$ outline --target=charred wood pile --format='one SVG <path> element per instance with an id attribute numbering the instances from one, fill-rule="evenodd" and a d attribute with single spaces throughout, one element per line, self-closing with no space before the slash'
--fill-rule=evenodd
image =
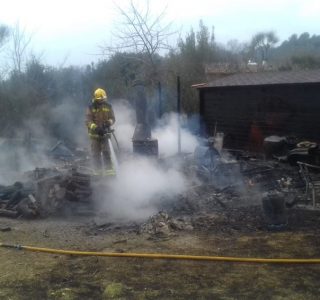
<path id="1" fill-rule="evenodd" d="M 67 170 L 62 170 L 41 168 L 37 168 L 28 174 L 28 179 L 25 183 L 17 182 L 10 186 L 0 186 L 0 216 L 15 218 L 21 217 L 28 218 L 44 217 L 50 215 L 61 213 L 68 208 L 73 208 L 72 203 L 84 203 L 90 205 L 92 192 L 90 180 L 90 176 L 79 172 L 74 167 Z"/>
<path id="2" fill-rule="evenodd" d="M 313 198 L 313 206 L 308 192 L 308 183 L 302 175 L 298 166 L 285 162 L 273 159 L 266 159 L 262 157 L 256 157 L 245 152 L 238 152 L 234 155 L 230 155 L 230 151 L 218 151 L 214 148 L 210 147 L 198 147 L 195 156 L 196 170 L 205 185 L 191 192 L 192 196 L 182 197 L 180 203 L 176 203 L 179 211 L 183 211 L 188 214 L 193 214 L 194 208 L 199 212 L 204 213 L 210 211 L 219 212 L 225 212 L 240 208 L 258 207 L 261 212 L 261 221 L 266 223 L 269 229 L 279 229 L 287 226 L 288 220 L 288 210 L 293 207 L 310 208 L 316 209 L 315 201 Z M 204 190 L 210 187 L 209 194 Z M 192 201 L 191 197 L 199 200 L 197 201 Z"/>
<path id="3" fill-rule="evenodd" d="M 34 196 L 34 190 L 32 187 L 28 187 L 20 182 L 16 182 L 10 186 L 0 186 L 0 216 L 11 217 L 15 218 L 23 215 L 24 217 L 28 218 L 32 218 L 38 215 L 37 202 Z"/>

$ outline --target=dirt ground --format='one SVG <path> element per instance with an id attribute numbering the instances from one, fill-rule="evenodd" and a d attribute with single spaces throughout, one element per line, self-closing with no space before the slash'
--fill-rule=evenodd
<path id="1" fill-rule="evenodd" d="M 320 275 L 320 265 L 287 265 L 240 263 L 158 260 L 134 258 L 114 258 L 80 257 L 38 253 L 0 248 L 0 299 L 318 299 L 320 291 L 319 281 Z M 95 216 L 79 216 L 29 220 L 0 218 L 0 242 L 51 248 L 93 251 L 153 253 L 278 258 L 320 258 L 319 226 L 320 211 L 299 207 L 288 210 L 288 226 L 282 230 L 274 231 L 268 230 L 262 220 L 260 205 L 252 205 L 244 208 L 240 207 L 224 210 L 201 212 L 189 217 L 189 226 L 173 231 L 166 235 L 154 235 L 141 232 L 137 223 L 101 223 L 98 227 Z"/>

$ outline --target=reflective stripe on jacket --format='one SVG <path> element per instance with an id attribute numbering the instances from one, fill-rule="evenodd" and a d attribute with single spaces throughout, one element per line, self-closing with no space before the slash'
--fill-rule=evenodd
<path id="1" fill-rule="evenodd" d="M 94 101 L 88 106 L 86 114 L 86 125 L 88 129 L 89 129 L 92 123 L 96 124 L 98 128 L 99 127 L 104 127 L 110 125 L 107 121 L 111 120 L 113 124 L 115 122 L 115 118 L 113 110 L 111 104 L 110 104 L 105 101 Z M 93 135 L 91 132 L 90 136 Z"/>

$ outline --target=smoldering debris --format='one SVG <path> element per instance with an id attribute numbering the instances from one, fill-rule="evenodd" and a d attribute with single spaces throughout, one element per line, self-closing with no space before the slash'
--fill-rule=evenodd
<path id="1" fill-rule="evenodd" d="M 16 182 L 10 186 L 0 186 L 0 216 L 12 217 L 13 218 L 20 217 L 27 218 L 46 217 L 50 215 L 63 214 L 71 210 L 74 212 L 80 209 L 82 204 L 90 205 L 92 191 L 90 183 L 90 177 L 85 174 L 79 173 L 76 169 L 72 168 L 66 170 L 50 168 L 37 168 L 27 174 L 28 179 L 24 183 L 20 182 Z"/>
<path id="2" fill-rule="evenodd" d="M 229 182 L 229 185 L 220 188 L 213 184 L 206 182 L 192 188 L 190 186 L 186 193 L 179 195 L 175 201 L 170 203 L 163 202 L 161 208 L 171 217 L 176 218 L 187 217 L 192 220 L 186 223 L 186 225 L 191 224 L 195 229 L 205 227 L 205 222 L 212 231 L 215 221 L 217 226 L 223 221 L 223 226 L 229 227 L 230 223 L 235 228 L 240 228 L 243 230 L 278 229 L 289 226 L 287 221 L 291 212 L 295 209 L 303 210 L 310 208 L 311 200 L 306 198 L 305 191 L 305 185 L 300 176 L 297 168 L 273 161 L 267 161 L 254 159 L 237 162 L 240 164 L 241 183 L 239 186 L 239 179 Z M 240 221 L 237 214 L 241 214 L 244 219 Z M 234 224 L 236 219 L 239 224 Z"/>
<path id="3" fill-rule="evenodd" d="M 15 218 L 19 216 L 23 216 L 27 218 L 32 218 L 37 217 L 38 213 L 36 201 L 33 194 L 34 192 L 32 187 L 28 187 L 20 182 L 16 182 L 10 186 L 2 186 L 0 190 L 0 216 L 9 217 Z"/>
<path id="4" fill-rule="evenodd" d="M 241 161 L 241 167 L 244 185 L 231 185 L 220 189 L 211 184 L 203 183 L 195 187 L 191 187 L 184 193 L 178 196 L 174 202 L 163 202 L 160 213 L 154 215 L 141 225 L 139 232 L 153 239 L 174 237 L 175 235 L 185 231 L 191 230 L 204 232 L 208 231 L 224 235 L 231 235 L 237 232 L 252 232 L 268 230 L 294 230 L 301 228 L 308 230 L 317 230 L 316 221 L 320 216 L 320 211 L 311 209 L 311 200 L 306 198 L 303 181 L 299 175 L 297 168 L 273 161 L 255 160 Z"/>
<path id="5" fill-rule="evenodd" d="M 315 228 L 313 224 L 320 216 L 319 210 L 309 210 L 311 202 L 305 195 L 305 186 L 296 167 L 274 161 L 267 161 L 255 159 L 238 160 L 242 184 L 237 180 L 221 187 L 198 179 L 194 181 L 195 162 L 188 156 L 180 158 L 178 169 L 170 169 L 171 163 L 165 164 L 163 159 L 151 162 L 139 157 L 120 167 L 118 177 L 106 184 L 105 179 L 99 181 L 77 168 L 77 164 L 67 164 L 63 167 L 49 168 L 38 168 L 26 174 L 28 181 L 0 187 L 0 216 L 31 218 L 87 213 L 96 220 L 88 229 L 88 234 L 98 234 L 117 231 L 137 233 L 154 240 L 170 238 L 187 231 L 209 231 L 224 235 L 239 232 L 251 232 L 263 230 L 287 230 L 299 228 Z M 280 204 L 282 215 L 274 214 Z M 99 187 L 101 193 L 97 198 Z M 305 221 L 304 216 L 310 219 Z"/>
<path id="6" fill-rule="evenodd" d="M 320 215 L 320 211 L 309 211 L 310 201 L 306 199 L 304 192 L 304 185 L 297 168 L 274 161 L 267 161 L 255 159 L 249 159 L 243 161 L 239 161 L 242 184 L 238 185 L 239 179 L 221 188 L 207 182 L 198 181 L 196 185 L 187 185 L 184 190 L 173 197 L 162 196 L 152 203 L 153 211 L 150 217 L 138 220 L 133 224 L 129 222 L 118 222 L 106 217 L 105 224 L 109 219 L 109 226 L 99 228 L 100 233 L 105 231 L 109 232 L 114 230 L 133 231 L 154 240 L 170 238 L 187 231 L 209 231 L 224 235 L 236 232 L 251 232 L 265 230 L 280 230 L 298 228 L 298 224 L 293 221 L 287 222 L 291 218 L 298 218 L 303 228 L 308 227 L 311 223 L 306 220 L 301 221 L 302 216 L 306 214 L 314 220 Z M 194 167 L 188 158 L 183 169 L 186 177 Z M 279 201 L 274 201 L 275 195 Z M 313 224 L 310 228 L 315 228 Z"/>
<path id="7" fill-rule="evenodd" d="M 164 197 L 174 198 L 185 190 L 187 186 L 187 177 L 173 167 L 164 168 L 155 160 L 143 157 L 134 157 L 119 165 L 117 177 L 110 185 L 102 185 L 99 189 L 95 189 L 95 203 L 99 210 L 108 214 L 110 219 L 142 220 L 157 212 L 158 208 L 158 202 Z"/>
<path id="8" fill-rule="evenodd" d="M 190 221 L 185 218 L 174 218 L 167 213 L 162 211 L 148 218 L 148 220 L 140 226 L 139 231 L 140 234 L 147 234 L 153 238 L 164 238 L 174 234 L 178 231 L 183 230 L 193 230 L 193 226 L 191 225 Z"/>

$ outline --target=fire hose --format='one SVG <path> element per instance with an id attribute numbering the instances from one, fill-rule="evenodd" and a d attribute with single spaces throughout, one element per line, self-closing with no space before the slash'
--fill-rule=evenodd
<path id="1" fill-rule="evenodd" d="M 109 128 L 105 128 L 105 132 L 104 135 L 107 135 L 111 137 L 111 136 L 113 137 L 119 151 L 120 151 L 120 149 L 118 141 L 113 128 L 107 127 Z"/>
<path id="2" fill-rule="evenodd" d="M 118 141 L 114 132 L 114 130 L 112 130 L 111 133 L 116 143 L 118 149 L 120 152 L 120 149 Z"/>
<path id="3" fill-rule="evenodd" d="M 91 256 L 114 257 L 136 258 L 157 259 L 186 260 L 205 261 L 235 262 L 249 263 L 284 264 L 320 264 L 320 258 L 312 258 L 308 259 L 298 258 L 253 258 L 235 257 L 213 256 L 180 255 L 171 254 L 131 253 L 121 253 L 103 252 L 83 251 L 67 250 L 35 247 L 29 246 L 0 243 L 0 247 L 13 249 L 20 250 L 24 250 L 34 252 L 38 252 L 63 255 L 84 256 Z"/>

